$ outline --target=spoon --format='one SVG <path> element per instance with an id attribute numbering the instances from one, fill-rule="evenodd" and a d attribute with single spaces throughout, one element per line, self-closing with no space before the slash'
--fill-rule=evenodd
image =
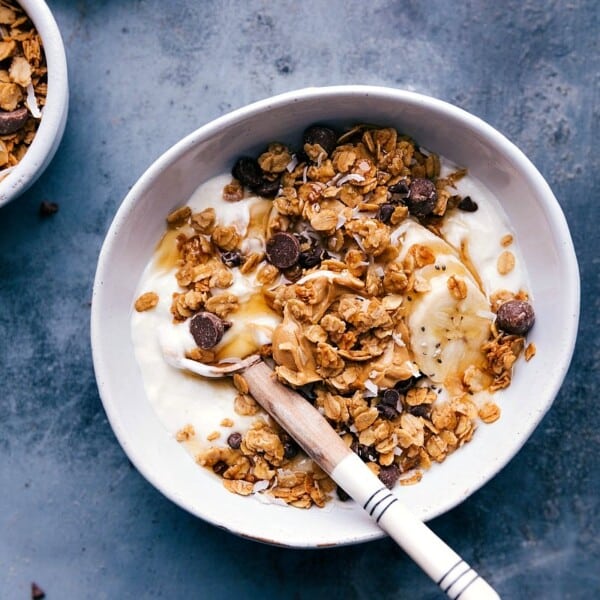
<path id="1" fill-rule="evenodd" d="M 313 405 L 300 395 L 277 380 L 273 371 L 258 355 L 252 355 L 238 362 L 217 366 L 206 365 L 186 358 L 173 347 L 166 344 L 163 337 L 161 344 L 165 360 L 174 368 L 189 371 L 205 377 L 220 377 L 242 372 L 252 396 L 332 479 L 370 515 L 380 528 L 390 535 L 452 600 L 491 600 L 500 598 L 490 585 L 453 550 L 399 501 L 366 465 L 345 443 Z"/>

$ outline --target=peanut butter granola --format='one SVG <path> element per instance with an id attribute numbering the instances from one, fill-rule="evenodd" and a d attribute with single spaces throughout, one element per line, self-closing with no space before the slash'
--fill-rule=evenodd
<path id="1" fill-rule="evenodd" d="M 478 203 L 457 193 L 456 185 L 466 174 L 466 170 L 443 171 L 440 159 L 394 129 L 360 125 L 342 134 L 319 124 L 305 130 L 302 146 L 297 150 L 279 142 L 270 144 L 260 156 L 239 158 L 219 200 L 243 214 L 246 200 L 254 197 L 246 223 L 222 219 L 212 206 L 196 212 L 185 206 L 168 214 L 166 240 L 171 240 L 175 255 L 175 285 L 169 308 L 174 325 L 188 330 L 195 343 L 185 356 L 203 363 L 237 360 L 256 353 L 271 362 L 278 380 L 297 390 L 323 414 L 349 447 L 359 455 L 387 486 L 416 484 L 433 462 L 440 463 L 472 438 L 479 422 L 491 423 L 502 417 L 492 393 L 510 385 L 513 367 L 526 346 L 525 336 L 534 323 L 534 313 L 525 291 L 485 290 L 465 247 L 451 247 L 441 233 L 447 214 L 478 211 Z M 224 422 L 226 442 L 193 446 L 197 462 L 221 476 L 227 489 L 242 496 L 261 492 L 278 501 L 297 507 L 323 506 L 336 486 L 255 403 L 241 374 L 236 376 L 231 416 Z M 267 313 L 276 321 L 265 337 L 246 338 L 236 326 L 242 316 L 250 320 Z M 506 277 L 516 268 L 512 234 L 498 238 L 497 271 Z M 186 445 L 197 440 L 192 425 L 183 424 L 176 438 Z M 136 304 L 137 311 L 154 307 L 156 294 L 145 293 Z M 251 281 L 255 291 L 249 298 L 238 292 L 241 281 Z M 251 419 L 251 425 L 237 431 L 237 419 Z M 208 438 L 216 443 L 223 435 L 212 430 Z M 536 347 L 530 344 L 526 356 L 533 356 Z"/>

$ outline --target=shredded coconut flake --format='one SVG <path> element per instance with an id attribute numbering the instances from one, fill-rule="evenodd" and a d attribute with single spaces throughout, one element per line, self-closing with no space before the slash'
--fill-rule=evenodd
<path id="1" fill-rule="evenodd" d="M 493 312 L 489 311 L 481 310 L 476 311 L 476 315 L 482 318 L 488 319 L 495 322 L 496 316 Z"/>
<path id="2" fill-rule="evenodd" d="M 38 119 L 42 117 L 42 114 L 38 106 L 37 101 L 32 83 L 30 82 L 27 87 L 27 96 L 25 102 L 26 105 L 33 117 Z"/>
<path id="3" fill-rule="evenodd" d="M 263 491 L 269 487 L 269 482 L 266 480 L 260 480 L 253 484 L 253 492 L 256 493 Z"/>
<path id="4" fill-rule="evenodd" d="M 402 337 L 397 333 L 393 333 L 392 336 L 393 341 L 400 347 L 406 347 L 406 345 Z"/>
<path id="5" fill-rule="evenodd" d="M 241 359 L 237 357 L 228 357 L 220 360 L 219 363 L 228 364 L 236 364 L 241 362 Z"/>
<path id="6" fill-rule="evenodd" d="M 286 166 L 286 170 L 290 173 L 296 168 L 299 163 L 299 162 L 298 158 L 296 154 L 293 154 L 290 161 L 289 162 Z"/>
<path id="7" fill-rule="evenodd" d="M 328 187 L 335 185 L 336 185 L 339 180 L 342 176 L 342 174 L 341 173 L 337 173 L 334 177 L 327 182 L 326 182 L 325 186 Z"/>
<path id="8" fill-rule="evenodd" d="M 338 187 L 349 181 L 363 182 L 365 181 L 365 177 L 359 174 L 351 173 L 342 177 L 338 180 L 336 184 Z"/>
<path id="9" fill-rule="evenodd" d="M 364 384 L 365 390 L 366 390 L 364 394 L 365 397 L 376 397 L 378 393 L 378 387 L 372 380 L 368 379 L 367 379 Z"/>
<path id="10" fill-rule="evenodd" d="M 365 251 L 365 249 L 362 243 L 362 241 L 358 235 L 359 234 L 353 234 L 353 237 L 359 247 L 362 251 Z"/>

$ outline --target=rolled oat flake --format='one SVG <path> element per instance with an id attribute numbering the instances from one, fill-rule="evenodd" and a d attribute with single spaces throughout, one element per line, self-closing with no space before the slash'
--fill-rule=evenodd
<path id="1" fill-rule="evenodd" d="M 280 269 L 286 269 L 292 267 L 297 263 L 300 253 L 300 247 L 297 238 L 292 234 L 285 232 L 277 232 L 269 239 L 266 245 L 266 255 L 270 263 Z"/>
<path id="2" fill-rule="evenodd" d="M 199 348 L 206 349 L 210 349 L 217 345 L 222 338 L 224 333 L 224 325 L 222 320 L 211 312 L 200 312 L 191 319 L 189 327 L 192 335 Z"/>

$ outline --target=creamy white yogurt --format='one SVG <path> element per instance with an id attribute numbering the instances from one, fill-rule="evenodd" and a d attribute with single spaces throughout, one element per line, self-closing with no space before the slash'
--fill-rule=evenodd
<path id="1" fill-rule="evenodd" d="M 179 290 L 174 275 L 176 268 L 164 269 L 155 254 L 141 277 L 136 296 L 148 291 L 155 291 L 160 297 L 158 306 L 153 310 L 141 313 L 133 312 L 131 322 L 132 340 L 148 399 L 167 429 L 174 434 L 187 424 L 193 425 L 198 443 L 187 447 L 192 451 L 211 444 L 205 438 L 212 432 L 219 431 L 222 437 L 214 443 L 223 443 L 232 431 L 244 432 L 255 417 L 242 417 L 234 413 L 233 402 L 236 393 L 230 380 L 205 380 L 170 367 L 163 358 L 158 338 L 159 332 L 168 329 L 169 340 L 183 352 L 196 347 L 187 323 L 173 324 L 170 310 L 172 293 Z M 471 264 L 476 271 L 487 295 L 501 288 L 514 292 L 527 288 L 527 274 L 516 239 L 508 248 L 501 247 L 501 239 L 512 231 L 499 203 L 481 182 L 467 175 L 457 185 L 457 192 L 464 196 L 469 195 L 479 206 L 477 212 L 449 211 L 441 229 L 444 237 L 460 257 L 461 245 L 466 247 Z M 241 235 L 247 235 L 244 248 L 264 249 L 264 242 L 259 235 L 253 236 L 254 220 L 267 216 L 271 202 L 253 196 L 231 204 L 222 199 L 222 189 L 230 180 L 230 175 L 225 174 L 214 178 L 200 186 L 191 197 L 188 203 L 194 213 L 209 207 L 215 208 L 218 224 L 235 226 Z M 242 307 L 236 312 L 233 326 L 224 334 L 220 347 L 234 342 L 237 351 L 245 344 L 250 347 L 268 343 L 272 332 L 280 318 L 256 298 L 260 286 L 253 275 L 243 275 L 236 268 L 233 285 L 226 290 L 239 298 Z M 517 259 L 513 271 L 506 275 L 499 275 L 497 268 L 498 257 L 503 250 L 510 250 Z M 234 427 L 224 427 L 219 424 L 226 418 L 234 420 Z M 391 236 L 399 238 L 400 230 Z"/>

